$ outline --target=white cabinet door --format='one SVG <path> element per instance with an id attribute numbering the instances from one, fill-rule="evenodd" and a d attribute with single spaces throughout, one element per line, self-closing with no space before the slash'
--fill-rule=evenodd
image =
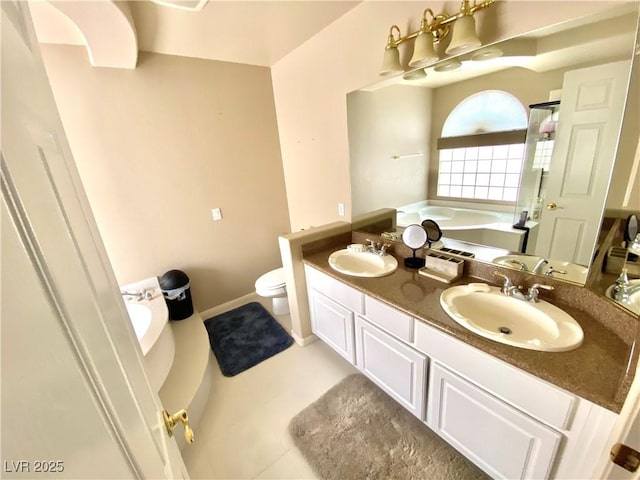
<path id="1" fill-rule="evenodd" d="M 356 366 L 368 377 L 417 417 L 424 420 L 424 404 L 426 389 L 426 357 L 372 325 L 361 317 L 356 317 L 356 351 L 357 359 Z"/>
<path id="2" fill-rule="evenodd" d="M 428 425 L 453 446 L 491 476 L 498 479 L 534 478 L 539 479 L 548 478 L 562 435 L 527 416 L 449 371 L 437 362 L 432 362 L 430 386 L 431 392 L 427 418 Z"/>
<path id="3" fill-rule="evenodd" d="M 354 326 L 353 313 L 348 309 L 312 289 L 309 290 L 310 304 L 310 310 L 312 329 L 313 333 L 320 338 L 351 363 L 355 365 L 354 348 Z"/>

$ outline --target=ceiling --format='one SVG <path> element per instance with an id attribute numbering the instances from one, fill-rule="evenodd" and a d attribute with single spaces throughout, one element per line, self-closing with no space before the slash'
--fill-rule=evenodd
<path id="1" fill-rule="evenodd" d="M 157 4 L 147 0 L 122 2 L 128 4 L 134 24 L 138 45 L 138 50 L 270 67 L 290 52 L 360 3 L 360 1 L 327 0 L 305 1 L 208 1 L 200 11 L 183 10 Z M 85 45 L 86 41 L 75 24 L 50 2 L 44 1 L 30 3 L 33 21 L 40 43 Z"/>

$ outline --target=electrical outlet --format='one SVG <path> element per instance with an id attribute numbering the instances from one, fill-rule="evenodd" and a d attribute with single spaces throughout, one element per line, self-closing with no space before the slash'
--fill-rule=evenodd
<path id="1" fill-rule="evenodd" d="M 221 210 L 220 208 L 215 208 L 211 210 L 213 220 L 216 221 L 220 220 L 222 219 L 222 215 Z"/>
<path id="2" fill-rule="evenodd" d="M 344 216 L 345 214 L 345 207 L 344 203 L 338 203 L 338 215 L 340 216 Z"/>

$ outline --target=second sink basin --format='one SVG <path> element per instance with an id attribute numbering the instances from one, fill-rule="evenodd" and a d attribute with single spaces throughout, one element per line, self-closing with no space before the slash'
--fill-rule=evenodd
<path id="1" fill-rule="evenodd" d="M 349 275 L 361 277 L 379 277 L 391 274 L 397 269 L 398 263 L 395 257 L 387 254 L 382 256 L 371 252 L 351 252 L 346 249 L 342 249 L 332 253 L 328 260 L 330 267 L 339 272 Z"/>
<path id="2" fill-rule="evenodd" d="M 571 281 L 584 284 L 588 273 L 588 268 L 583 266 L 560 260 L 554 259 L 548 259 L 548 264 L 545 265 L 540 273 L 547 273 L 552 266 L 555 271 L 551 276 L 554 278 Z M 513 254 L 494 258 L 492 262 L 502 266 L 522 270 L 525 266 L 527 271 L 531 271 L 539 260 L 542 260 L 540 256 L 520 255 Z"/>
<path id="3" fill-rule="evenodd" d="M 450 317 L 465 328 L 488 339 L 504 344 L 526 349 L 550 352 L 568 351 L 579 347 L 583 340 L 583 331 L 579 324 L 567 313 L 551 304 L 542 300 L 536 303 L 521 300 L 506 296 L 500 292 L 500 288 L 481 283 L 470 284 L 452 287 L 442 293 L 440 299 L 441 306 Z"/>

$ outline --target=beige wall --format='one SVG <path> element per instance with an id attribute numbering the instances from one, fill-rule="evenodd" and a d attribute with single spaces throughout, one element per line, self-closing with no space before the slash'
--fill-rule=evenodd
<path id="1" fill-rule="evenodd" d="M 258 276 L 281 264 L 277 236 L 290 231 L 270 72 L 267 68 L 156 54 L 141 53 L 138 67 L 132 71 L 90 67 L 82 47 L 42 45 L 42 52 L 63 123 L 83 182 L 118 280 L 121 284 L 159 275 L 172 268 L 184 270 L 190 276 L 195 307 L 203 310 L 251 292 Z M 214 223 L 210 212 L 213 207 L 222 208 L 223 220 Z"/>
<path id="2" fill-rule="evenodd" d="M 349 150 L 347 130 L 346 94 L 379 81 L 378 72 L 389 27 L 396 22 L 404 33 L 418 29 L 424 5 L 416 2 L 380 2 L 362 3 L 275 64 L 272 68 L 274 91 L 291 224 L 293 231 L 309 225 L 319 225 L 342 219 L 338 216 L 337 203 L 344 202 L 347 206 L 347 218 L 351 215 L 349 176 Z M 553 2 L 553 8 L 541 8 L 540 2 L 520 1 L 495 2 L 492 7 L 476 15 L 481 39 L 485 44 L 503 39 L 550 24 L 573 18 L 577 15 L 576 2 Z M 607 2 L 580 2 L 580 15 L 596 12 L 611 5 Z M 448 2 L 445 9 L 442 2 L 434 2 L 428 6 L 436 12 L 444 10 L 450 13 L 457 11 L 460 2 Z M 411 51 L 401 47 L 401 58 L 406 62 Z"/>
<path id="3" fill-rule="evenodd" d="M 374 91 L 360 91 L 347 94 L 349 141 L 352 212 L 354 216 L 386 207 L 396 207 L 427 199 L 427 179 L 432 89 L 407 86 L 392 86 Z M 402 156 L 410 155 L 406 158 L 393 159 L 394 155 Z"/>

